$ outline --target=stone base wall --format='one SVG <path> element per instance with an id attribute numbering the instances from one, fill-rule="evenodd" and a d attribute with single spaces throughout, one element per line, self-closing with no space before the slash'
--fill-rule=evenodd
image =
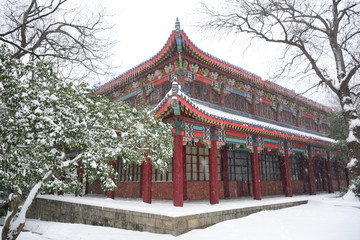
<path id="1" fill-rule="evenodd" d="M 163 234 L 170 234 L 176 236 L 194 229 L 204 228 L 223 221 L 244 217 L 263 210 L 273 210 L 305 204 L 308 201 L 300 201 L 267 205 L 262 206 L 250 207 L 199 214 L 178 217 L 174 217 L 117 209 L 66 202 L 37 198 L 29 210 L 27 217 L 47 221 L 87 224 L 91 225 L 112 227 L 130 230 L 144 231 Z"/>

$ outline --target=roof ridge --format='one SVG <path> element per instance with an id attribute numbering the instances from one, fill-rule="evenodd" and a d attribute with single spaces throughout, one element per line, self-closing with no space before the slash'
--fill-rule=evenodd
<path id="1" fill-rule="evenodd" d="M 95 93 L 99 93 L 104 89 L 127 77 L 137 73 L 150 65 L 157 60 L 159 56 L 169 45 L 175 36 L 176 34 L 180 34 L 181 38 L 186 42 L 188 42 L 193 49 L 213 61 L 217 64 L 228 68 L 233 69 L 244 75 L 253 79 L 261 84 L 267 85 L 274 89 L 284 93 L 288 95 L 300 98 L 299 100 L 303 101 L 307 104 L 315 104 L 317 108 L 324 110 L 332 111 L 332 109 L 318 102 L 295 93 L 291 92 L 294 91 L 275 83 L 268 80 L 263 80 L 260 76 L 253 73 L 233 64 L 219 58 L 209 53 L 204 51 L 195 44 L 192 41 L 187 35 L 184 30 L 180 29 L 180 23 L 179 18 L 176 18 L 175 26 L 175 30 L 173 30 L 162 48 L 156 54 L 119 75 L 99 86 L 94 86 Z"/>

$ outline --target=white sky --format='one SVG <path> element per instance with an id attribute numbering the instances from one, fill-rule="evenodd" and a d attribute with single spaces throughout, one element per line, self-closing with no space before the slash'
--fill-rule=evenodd
<path id="1" fill-rule="evenodd" d="M 163 47 L 175 26 L 176 17 L 179 17 L 181 27 L 196 46 L 202 50 L 255 74 L 266 80 L 280 64 L 279 58 L 281 53 L 281 50 L 278 45 L 267 43 L 261 40 L 253 41 L 251 46 L 248 49 L 249 40 L 242 37 L 215 34 L 201 29 L 198 24 L 202 20 L 202 16 L 200 12 L 200 6 L 201 0 L 180 0 L 176 1 L 172 0 L 120 0 L 116 1 L 112 0 L 91 0 L 98 4 L 102 5 L 113 17 L 109 20 L 114 26 L 113 33 L 111 38 L 119 42 L 112 49 L 112 65 L 117 66 L 114 71 L 114 77 L 119 75 L 127 70 L 152 57 Z M 300 87 L 289 81 L 280 84 L 290 89 L 295 89 L 298 93 Z M 215 5 L 221 3 L 221 1 L 215 0 L 206 0 L 206 4 L 214 3 Z M 319 101 L 319 97 L 310 96 L 308 93 L 307 96 Z M 102 84 L 111 80 L 111 78 L 102 80 Z"/>
<path id="2" fill-rule="evenodd" d="M 113 16 L 115 27 L 115 33 L 114 38 L 119 41 L 114 52 L 116 56 L 114 62 L 120 66 L 117 75 L 151 57 L 161 50 L 171 33 L 175 28 L 175 22 L 177 17 L 179 17 L 181 27 L 197 47 L 221 59 L 261 76 L 265 80 L 270 63 L 269 59 L 273 61 L 272 55 L 276 53 L 276 49 L 270 49 L 259 44 L 249 49 L 243 54 L 247 46 L 248 41 L 243 42 L 232 37 L 228 36 L 216 36 L 209 32 L 204 32 L 196 25 L 199 21 L 199 0 L 183 0 L 179 1 L 167 0 L 154 0 L 150 1 L 140 0 L 123 1 L 101 0 L 103 6 L 117 16 Z"/>

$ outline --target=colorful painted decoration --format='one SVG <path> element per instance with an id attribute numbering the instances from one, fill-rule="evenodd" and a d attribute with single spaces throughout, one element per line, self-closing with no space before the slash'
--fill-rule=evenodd
<path id="1" fill-rule="evenodd" d="M 235 79 L 227 79 L 227 83 L 228 85 L 233 86 L 235 83 Z"/>
<path id="2" fill-rule="evenodd" d="M 211 78 L 215 80 L 218 78 L 218 73 L 216 72 L 211 72 L 209 73 Z"/>
<path id="3" fill-rule="evenodd" d="M 198 64 L 189 64 L 189 67 L 192 72 L 197 73 L 199 69 L 199 68 Z"/>
<path id="4" fill-rule="evenodd" d="M 148 74 L 147 77 L 150 82 L 154 80 L 155 76 L 154 72 L 153 74 Z"/>

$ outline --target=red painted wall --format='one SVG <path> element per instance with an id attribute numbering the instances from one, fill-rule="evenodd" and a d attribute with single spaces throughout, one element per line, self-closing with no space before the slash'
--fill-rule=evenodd
<path id="1" fill-rule="evenodd" d="M 152 182 L 152 199 L 173 200 L 173 183 L 171 182 Z"/>
<path id="2" fill-rule="evenodd" d="M 347 187 L 347 181 L 345 180 L 340 180 L 340 187 Z"/>
<path id="3" fill-rule="evenodd" d="M 333 180 L 332 183 L 333 183 L 333 187 L 334 191 L 338 191 L 340 188 L 340 186 L 338 180 Z"/>
<path id="4" fill-rule="evenodd" d="M 187 188 L 187 194 L 188 200 L 209 200 L 209 182 L 205 181 L 200 181 L 198 182 L 186 182 Z M 115 197 L 132 198 L 140 198 L 140 182 L 117 182 L 118 187 L 115 191 Z M 173 199 L 172 182 L 152 182 L 152 199 L 171 200 Z M 261 191 L 262 195 L 283 195 L 283 185 L 281 181 L 263 181 L 261 184 Z M 303 181 L 299 180 L 297 181 L 291 181 L 293 194 L 304 194 L 304 186 Z M 99 194 L 103 195 L 104 193 L 101 189 L 100 183 L 96 182 L 88 185 L 87 190 L 89 194 Z M 229 181 L 230 198 L 238 198 L 237 187 L 236 181 Z M 224 200 L 224 191 L 223 182 L 219 180 L 219 198 Z M 334 190 L 338 191 L 338 181 L 333 179 Z M 341 187 L 346 187 L 346 180 L 341 180 L 340 183 Z M 252 184 L 250 181 L 250 196 L 252 196 Z"/>
<path id="5" fill-rule="evenodd" d="M 132 198 L 139 198 L 140 196 L 140 182 L 118 182 L 117 184 L 117 188 L 115 191 L 115 197 Z"/>
<path id="6" fill-rule="evenodd" d="M 101 184 L 99 182 L 95 182 L 92 184 L 88 184 L 87 187 L 87 193 L 90 194 L 105 194 L 101 188 Z"/>
<path id="7" fill-rule="evenodd" d="M 282 181 L 262 181 L 261 184 L 261 193 L 263 196 L 268 195 L 280 195 L 284 194 L 283 189 L 283 185 Z"/>
<path id="8" fill-rule="evenodd" d="M 291 182 L 292 188 L 292 192 L 295 194 L 303 194 L 304 192 L 304 182 L 301 180 L 294 180 L 292 181 Z"/>
<path id="9" fill-rule="evenodd" d="M 205 181 L 198 181 L 196 182 L 186 182 L 187 192 L 187 199 L 190 200 L 202 200 L 209 199 L 209 182 Z"/>

